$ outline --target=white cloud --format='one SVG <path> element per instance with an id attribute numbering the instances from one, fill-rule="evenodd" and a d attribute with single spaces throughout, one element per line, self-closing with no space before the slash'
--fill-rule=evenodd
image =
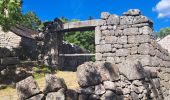
<path id="1" fill-rule="evenodd" d="M 153 7 L 153 11 L 156 11 L 158 14 L 158 18 L 170 18 L 170 0 L 162 0 L 159 2 L 158 3 L 154 9 Z"/>

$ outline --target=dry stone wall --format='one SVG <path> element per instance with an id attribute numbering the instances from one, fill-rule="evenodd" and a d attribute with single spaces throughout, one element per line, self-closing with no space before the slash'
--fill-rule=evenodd
<path id="1" fill-rule="evenodd" d="M 7 49 L 18 48 L 19 46 L 21 41 L 21 37 L 12 32 L 4 32 L 3 33 L 2 28 L 0 28 L 0 47 L 3 48 L 9 48 Z"/>
<path id="2" fill-rule="evenodd" d="M 95 30 L 96 34 L 96 60 L 99 61 L 104 61 L 111 62 L 122 67 L 119 71 L 125 71 L 123 70 L 131 71 L 132 66 L 130 66 L 126 63 L 125 65 L 124 63 L 130 61 L 140 61 L 141 65 L 147 70 L 152 72 L 153 73 L 157 73 L 161 81 L 161 85 L 163 89 L 164 97 L 167 98 L 168 94 L 170 94 L 169 88 L 170 82 L 170 58 L 167 50 L 163 49 L 156 41 L 153 34 L 153 30 L 152 28 L 153 24 L 152 21 L 147 18 L 148 17 L 143 16 L 139 10 L 133 10 L 133 9 L 126 12 L 122 15 L 124 16 L 119 16 L 110 14 L 107 12 L 102 13 L 101 16 L 102 20 L 106 22 L 102 26 L 97 26 Z M 132 78 L 133 80 L 133 77 L 129 77 Z"/>

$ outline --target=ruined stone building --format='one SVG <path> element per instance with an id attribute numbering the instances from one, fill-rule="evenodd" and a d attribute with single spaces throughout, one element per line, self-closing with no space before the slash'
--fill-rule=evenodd
<path id="1" fill-rule="evenodd" d="M 10 64 L 18 62 L 16 60 L 16 59 L 25 60 L 36 60 L 37 58 L 37 42 L 34 37 L 34 36 L 38 34 L 38 33 L 32 30 L 21 26 L 19 26 L 11 28 L 11 30 L 7 32 L 2 31 L 1 27 L 0 30 L 0 53 L 1 63 L 5 63 L 4 64 L 8 63 Z M 2 62 L 6 60 L 7 62 Z M 3 60 L 4 58 L 5 60 Z M 9 59 L 9 63 L 8 61 Z"/>
<path id="2" fill-rule="evenodd" d="M 80 30 L 95 30 L 96 60 L 95 62 L 87 62 L 81 65 L 77 69 L 77 77 L 80 88 L 76 91 L 68 89 L 63 79 L 57 77 L 53 75 L 46 75 L 46 86 L 44 87 L 44 91 L 41 92 L 32 77 L 28 77 L 17 84 L 17 89 L 18 95 L 21 100 L 25 99 L 30 100 L 36 99 L 37 100 L 41 100 L 42 98 L 46 100 L 50 100 L 53 98 L 60 98 L 63 100 L 170 100 L 170 59 L 168 51 L 164 49 L 157 43 L 156 39 L 153 34 L 153 22 L 145 16 L 141 14 L 140 10 L 135 9 L 131 9 L 120 16 L 106 12 L 101 13 L 101 19 L 97 20 L 74 22 L 63 24 L 56 24 L 56 30 L 50 32 L 50 37 L 46 43 L 50 43 L 46 49 L 46 58 L 48 64 L 56 66 L 58 64 L 59 64 L 57 60 L 61 58 L 58 55 L 58 51 L 59 45 L 53 45 L 58 43 L 56 37 L 62 33 L 62 32 Z M 28 90 L 29 92 L 22 90 Z"/>

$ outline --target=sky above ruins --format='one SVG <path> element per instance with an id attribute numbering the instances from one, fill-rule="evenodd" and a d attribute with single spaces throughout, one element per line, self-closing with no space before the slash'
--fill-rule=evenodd
<path id="1" fill-rule="evenodd" d="M 99 19 L 100 17 L 101 12 L 105 12 L 103 11 L 109 12 L 112 14 L 123 15 L 121 14 L 129 9 L 140 9 L 143 15 L 147 16 L 149 18 L 154 21 L 154 27 L 155 31 L 157 31 L 161 28 L 168 27 L 170 27 L 170 0 L 22 0 L 24 1 L 23 8 L 23 12 L 25 13 L 29 11 L 34 11 L 37 15 L 42 21 L 48 21 L 52 20 L 57 17 L 60 18 L 60 17 L 64 17 L 71 20 L 72 19 L 86 20 L 87 19 L 91 16 L 94 18 Z"/>

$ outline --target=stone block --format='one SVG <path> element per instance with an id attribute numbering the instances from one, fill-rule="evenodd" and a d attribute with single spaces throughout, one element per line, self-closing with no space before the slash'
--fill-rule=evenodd
<path id="1" fill-rule="evenodd" d="M 132 55 L 137 54 L 138 50 L 138 47 L 136 45 L 134 48 L 133 46 L 130 50 L 130 52 Z"/>
<path id="2" fill-rule="evenodd" d="M 124 15 L 129 16 L 137 16 L 141 15 L 141 11 L 138 9 L 132 9 L 128 10 L 128 11 L 123 13 Z"/>
<path id="3" fill-rule="evenodd" d="M 120 19 L 120 25 L 132 25 L 133 23 L 133 17 L 131 16 L 121 16 Z M 120 29 L 128 28 L 124 26 L 122 26 L 124 27 L 120 26 L 123 27 Z"/>
<path id="4" fill-rule="evenodd" d="M 118 36 L 122 36 L 124 34 L 122 30 L 117 29 L 116 31 L 115 29 L 115 34 L 113 35 Z"/>
<path id="5" fill-rule="evenodd" d="M 100 44 L 101 37 L 101 33 L 100 28 L 98 25 L 95 29 L 95 44 Z"/>
<path id="6" fill-rule="evenodd" d="M 115 44 L 117 41 L 117 37 L 113 36 L 106 36 L 105 41 L 107 44 Z"/>
<path id="7" fill-rule="evenodd" d="M 142 29 L 142 33 L 146 35 L 151 35 L 153 32 L 152 28 L 148 26 L 144 26 Z"/>
<path id="8" fill-rule="evenodd" d="M 141 61 L 135 60 L 126 60 L 125 62 L 121 63 L 119 67 L 118 67 L 121 74 L 124 75 L 130 80 L 142 79 L 146 77 L 146 74 L 141 63 L 139 62 Z"/>
<path id="9" fill-rule="evenodd" d="M 126 35 L 130 36 L 135 35 L 139 35 L 140 33 L 139 34 L 139 29 L 137 28 L 127 28 L 123 30 L 123 33 Z"/>
<path id="10" fill-rule="evenodd" d="M 141 15 L 139 16 L 134 17 L 133 25 L 134 24 L 147 23 L 150 25 L 148 26 L 152 26 L 153 22 L 146 17 L 146 16 Z"/>
<path id="11" fill-rule="evenodd" d="M 109 12 L 102 12 L 101 15 L 101 19 L 109 19 L 107 18 L 111 15 L 110 14 Z"/>
<path id="12" fill-rule="evenodd" d="M 103 30 L 102 33 L 103 36 L 107 36 L 111 35 L 109 30 Z"/>
<path id="13" fill-rule="evenodd" d="M 126 60 L 130 60 L 135 61 L 135 60 L 140 61 L 143 67 L 146 66 L 151 66 L 151 57 L 148 55 L 131 55 L 127 57 Z"/>
<path id="14" fill-rule="evenodd" d="M 111 44 L 107 44 L 103 45 L 101 49 L 103 50 L 101 51 L 108 52 L 112 51 L 112 47 Z"/>
<path id="15" fill-rule="evenodd" d="M 139 43 L 150 43 L 151 41 L 151 37 L 148 35 L 138 35 L 137 38 Z"/>
<path id="16" fill-rule="evenodd" d="M 115 91 L 116 89 L 116 84 L 114 82 L 108 81 L 104 81 L 103 83 L 106 90 L 108 90 Z"/>
<path id="17" fill-rule="evenodd" d="M 138 48 L 138 53 L 144 55 L 155 55 L 154 49 L 152 45 L 147 43 L 143 44 L 141 44 Z"/>
<path id="18" fill-rule="evenodd" d="M 145 43 L 150 43 L 151 41 L 150 36 L 148 35 L 137 35 L 135 36 L 128 36 L 128 43 L 134 44 Z"/>
<path id="19" fill-rule="evenodd" d="M 107 57 L 106 60 L 108 62 L 114 63 L 115 62 L 115 58 L 113 57 Z"/>
<path id="20" fill-rule="evenodd" d="M 33 78 L 32 76 L 29 77 L 17 83 L 16 86 L 17 93 L 20 100 L 24 100 L 29 98 L 30 97 L 35 95 L 36 94 L 40 93 L 39 87 L 38 86 L 36 82 Z"/>
<path id="21" fill-rule="evenodd" d="M 119 49 L 123 48 L 123 45 L 121 44 L 114 44 L 113 47 Z"/>
<path id="22" fill-rule="evenodd" d="M 67 87 L 65 83 L 64 79 L 60 78 L 58 78 L 54 75 L 50 74 L 47 74 L 45 77 L 46 83 L 45 87 L 43 91 L 44 91 L 44 93 L 52 92 L 56 92 L 61 89 L 67 89 Z"/>
<path id="23" fill-rule="evenodd" d="M 95 58 L 97 61 L 101 61 L 102 59 L 102 54 L 100 53 L 96 53 Z"/>
<path id="24" fill-rule="evenodd" d="M 101 31 L 107 30 L 108 26 L 105 25 L 100 27 Z"/>
<path id="25" fill-rule="evenodd" d="M 123 56 L 128 56 L 130 53 L 131 52 L 127 49 L 118 49 L 116 52 L 116 56 L 120 57 Z"/>
<path id="26" fill-rule="evenodd" d="M 95 92 L 93 92 L 97 95 L 101 95 L 104 94 L 106 90 L 105 89 L 103 85 L 101 84 L 97 85 L 95 87 Z"/>
<path id="27" fill-rule="evenodd" d="M 96 62 L 95 65 L 97 68 L 101 76 L 103 81 L 114 81 L 119 80 L 119 71 L 117 66 L 109 62 Z"/>
<path id="28" fill-rule="evenodd" d="M 110 25 L 118 25 L 120 23 L 120 19 L 118 15 L 110 15 L 107 21 L 107 24 Z"/>
<path id="29" fill-rule="evenodd" d="M 81 65 L 77 68 L 77 75 L 78 83 L 80 86 L 81 87 L 85 87 L 94 85 L 99 84 L 100 84 L 102 80 L 100 79 L 102 79 L 99 72 L 98 71 L 95 67 L 92 62 L 88 62 L 86 63 L 85 63 Z"/>
<path id="30" fill-rule="evenodd" d="M 122 44 L 127 44 L 127 36 L 120 36 L 117 41 L 117 43 Z"/>

